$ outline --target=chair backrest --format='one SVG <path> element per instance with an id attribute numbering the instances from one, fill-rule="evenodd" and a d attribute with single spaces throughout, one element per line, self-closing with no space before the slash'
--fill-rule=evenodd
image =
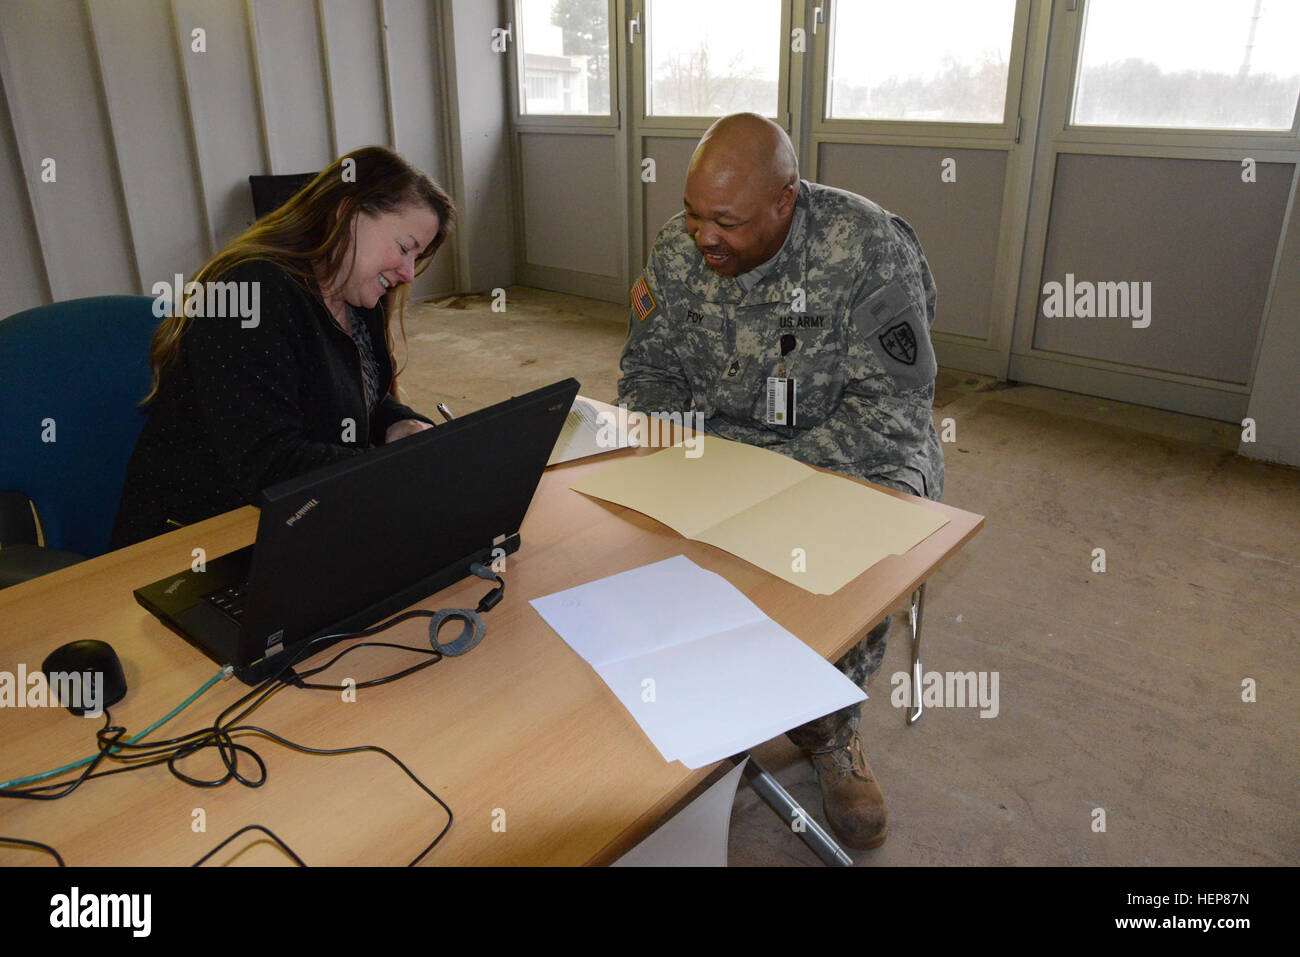
<path id="1" fill-rule="evenodd" d="M 145 296 L 107 296 L 73 300 L 27 310 L 0 321 L 0 488 L 24 492 L 35 504 L 49 547 L 93 557 L 106 552 L 124 481 L 126 466 L 147 415 L 138 405 L 150 388 L 149 348 L 152 334 L 161 320 L 153 314 L 153 299 Z"/>
<path id="2" fill-rule="evenodd" d="M 254 207 L 255 218 L 259 219 L 278 208 L 318 175 L 318 173 L 302 173 L 298 174 L 250 175 L 249 181 Z"/>

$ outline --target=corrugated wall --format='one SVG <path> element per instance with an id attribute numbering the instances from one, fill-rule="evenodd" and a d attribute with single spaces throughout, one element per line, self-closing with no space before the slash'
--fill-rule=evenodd
<path id="1" fill-rule="evenodd" d="M 368 144 L 389 145 L 445 186 L 450 183 L 436 12 L 429 0 L 3 0 L 0 11 L 0 316 L 52 301 L 91 295 L 141 293 L 178 272 L 188 274 L 253 221 L 248 175 L 315 171 L 349 150 Z M 456 286 L 453 250 L 448 246 L 415 285 L 415 296 L 450 291 Z"/>

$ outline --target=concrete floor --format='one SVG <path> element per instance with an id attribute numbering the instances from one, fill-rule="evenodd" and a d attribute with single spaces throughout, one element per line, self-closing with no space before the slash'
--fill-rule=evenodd
<path id="1" fill-rule="evenodd" d="M 986 515 L 986 528 L 929 583 L 922 664 L 926 670 L 999 673 L 997 717 L 981 718 L 976 708 L 932 708 L 911 728 L 891 701 L 890 675 L 910 667 L 905 615 L 897 617 L 885 662 L 863 707 L 863 741 L 890 808 L 890 837 L 879 850 L 854 854 L 858 866 L 892 864 L 1258 865 L 1300 863 L 1297 805 L 1300 650 L 1300 472 L 1237 457 L 1238 430 L 1228 424 L 941 369 L 934 418 L 955 420 L 956 441 L 946 444 L 946 503 Z M 408 401 L 427 413 L 438 400 L 466 412 L 572 374 L 594 399 L 614 399 L 627 307 L 530 289 L 510 288 L 505 313 L 493 313 L 485 296 L 408 307 L 408 365 L 401 381 Z M 733 812 L 730 851 L 732 865 L 815 864 L 819 862 L 743 783 Z M 754 753 L 812 813 L 822 813 L 815 775 L 798 750 L 779 738 Z M 1105 548 L 1106 572 L 1091 571 L 1095 548 Z M 1242 701 L 1244 680 L 1255 681 L 1255 702 Z"/>

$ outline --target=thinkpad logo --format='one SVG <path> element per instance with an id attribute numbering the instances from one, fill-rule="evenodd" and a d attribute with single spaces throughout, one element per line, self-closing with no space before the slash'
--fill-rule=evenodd
<path id="1" fill-rule="evenodd" d="M 901 322 L 891 327 L 878 338 L 887 353 L 896 360 L 907 365 L 913 365 L 916 360 L 917 346 L 914 334 L 908 322 Z"/>
<path id="2" fill-rule="evenodd" d="M 285 525 L 291 527 L 309 511 L 319 504 L 318 500 L 313 498 L 302 506 L 291 516 L 286 521 Z"/>

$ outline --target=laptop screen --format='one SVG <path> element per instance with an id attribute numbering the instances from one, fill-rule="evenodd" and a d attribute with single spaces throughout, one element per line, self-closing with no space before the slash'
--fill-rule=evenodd
<path id="1" fill-rule="evenodd" d="M 466 576 L 472 561 L 490 562 L 492 551 L 517 534 L 578 389 L 577 380 L 568 379 L 266 489 L 261 509 L 237 664 L 242 667 L 330 631 L 358 630 Z"/>

